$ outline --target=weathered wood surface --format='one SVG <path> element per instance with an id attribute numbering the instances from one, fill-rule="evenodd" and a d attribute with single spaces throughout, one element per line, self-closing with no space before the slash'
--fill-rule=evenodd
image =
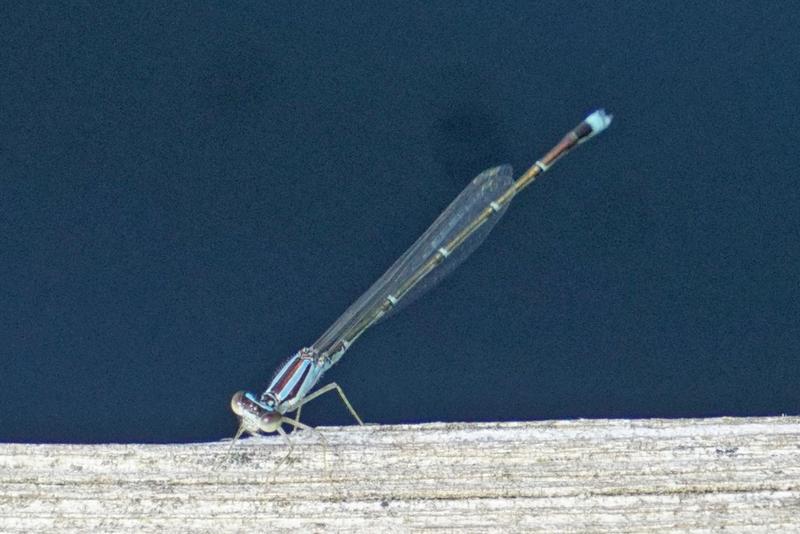
<path id="1" fill-rule="evenodd" d="M 0 445 L 0 533 L 139 532 L 412 532 L 430 530 L 445 532 L 635 532 L 663 529 L 673 531 L 800 532 L 800 417 L 676 420 L 586 420 L 491 424 L 431 424 L 412 426 L 376 426 L 320 429 L 319 434 L 295 435 L 292 454 L 276 469 L 288 451 L 279 438 L 247 439 L 237 444 L 229 456 L 227 443 L 167 445 Z"/>

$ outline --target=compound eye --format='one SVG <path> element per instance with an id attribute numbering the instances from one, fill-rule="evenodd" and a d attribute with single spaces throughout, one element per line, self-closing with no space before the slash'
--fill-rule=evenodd
<path id="1" fill-rule="evenodd" d="M 268 433 L 275 432 L 281 424 L 282 418 L 281 414 L 273 412 L 269 412 L 262 415 L 259 419 L 259 429 L 261 432 Z"/>
<path id="2" fill-rule="evenodd" d="M 237 391 L 233 396 L 231 400 L 231 408 L 234 413 L 238 416 L 242 416 L 245 412 L 242 403 L 245 393 L 244 391 Z"/>

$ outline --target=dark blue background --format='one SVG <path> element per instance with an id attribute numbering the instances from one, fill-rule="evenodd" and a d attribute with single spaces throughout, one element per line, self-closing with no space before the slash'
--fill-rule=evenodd
<path id="1" fill-rule="evenodd" d="M 18 9 L 4 3 L 0 15 L 0 441 L 198 441 L 231 436 L 236 426 L 227 403 L 237 388 L 263 389 L 280 361 L 315 338 L 402 253 L 475 174 L 505 161 L 521 172 L 596 106 L 604 106 L 616 115 L 610 130 L 575 152 L 519 197 L 485 244 L 451 278 L 398 316 L 366 333 L 330 374 L 369 422 L 524 420 L 585 417 L 669 417 L 800 413 L 799 286 L 800 7 L 795 2 L 543 3 L 303 3 L 296 5 L 245 3 L 132 4 L 28 2 Z M 303 411 L 308 424 L 351 424 L 345 410 L 333 395 Z"/>

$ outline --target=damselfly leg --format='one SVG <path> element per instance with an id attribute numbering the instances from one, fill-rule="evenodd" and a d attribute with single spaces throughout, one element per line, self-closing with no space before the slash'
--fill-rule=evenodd
<path id="1" fill-rule="evenodd" d="M 295 421 L 299 423 L 301 409 L 305 405 L 324 394 L 333 390 L 336 390 L 340 397 L 340 398 L 350 413 L 358 423 L 359 425 L 363 426 L 364 422 L 354 409 L 341 388 L 337 383 L 333 382 L 317 390 L 313 393 L 303 398 L 297 409 L 295 416 Z"/>

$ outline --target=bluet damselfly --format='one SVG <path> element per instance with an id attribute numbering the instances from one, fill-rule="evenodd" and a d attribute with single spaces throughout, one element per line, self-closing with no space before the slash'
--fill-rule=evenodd
<path id="1" fill-rule="evenodd" d="M 315 343 L 298 351 L 280 367 L 266 390 L 258 398 L 254 393 L 239 391 L 232 397 L 231 408 L 241 421 L 235 440 L 245 431 L 252 434 L 278 432 L 285 437 L 282 424 L 289 424 L 297 428 L 311 428 L 299 421 L 301 407 L 326 392 L 335 390 L 359 424 L 364 424 L 338 385 L 334 382 L 311 393 L 325 372 L 337 362 L 356 339 L 370 327 L 398 310 L 432 287 L 470 255 L 481 243 L 504 213 L 514 196 L 575 147 L 606 129 L 613 117 L 601 109 L 591 114 L 514 182 L 510 165 L 504 165 L 486 170 L 476 177 L 406 252 L 357 300 L 351 305 Z M 297 412 L 294 418 L 287 416 L 292 412 Z"/>

